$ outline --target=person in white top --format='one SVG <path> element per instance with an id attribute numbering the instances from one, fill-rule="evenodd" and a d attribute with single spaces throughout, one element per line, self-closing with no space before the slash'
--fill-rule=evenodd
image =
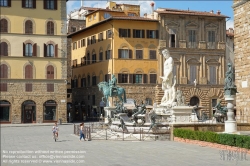
<path id="1" fill-rule="evenodd" d="M 57 122 L 55 122 L 55 124 L 52 128 L 53 137 L 55 133 L 58 139 L 58 134 L 59 128 L 57 124 Z"/>
<path id="2" fill-rule="evenodd" d="M 80 142 L 83 137 L 84 141 L 86 141 L 85 138 L 83 128 L 84 130 L 84 123 L 81 123 L 80 126 L 80 140 L 79 140 Z"/>

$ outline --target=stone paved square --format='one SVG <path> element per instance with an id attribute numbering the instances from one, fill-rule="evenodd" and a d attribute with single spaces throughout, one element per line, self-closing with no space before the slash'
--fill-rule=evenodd
<path id="1" fill-rule="evenodd" d="M 59 135 L 59 139 L 56 143 L 52 138 L 52 133 L 51 129 L 53 124 L 46 126 L 42 125 L 9 127 L 1 126 L 1 166 L 42 166 L 49 165 L 72 166 L 130 166 L 134 165 L 139 166 L 194 166 L 198 165 L 207 166 L 214 165 L 229 166 L 231 165 L 250 166 L 250 156 L 246 155 L 242 161 L 238 160 L 228 161 L 225 154 L 224 157 L 226 158 L 222 161 L 221 149 L 202 147 L 201 146 L 170 141 L 122 141 L 100 140 L 96 140 L 79 142 L 78 136 L 73 135 L 73 125 L 59 125 L 60 130 Z M 36 163 L 13 163 L 18 162 L 38 162 Z M 60 162 L 72 162 L 70 163 L 58 163 Z M 73 162 L 81 162 L 79 163 L 71 163 Z"/>

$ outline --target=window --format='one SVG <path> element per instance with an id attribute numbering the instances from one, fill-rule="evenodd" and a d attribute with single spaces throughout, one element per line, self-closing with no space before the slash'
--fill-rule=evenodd
<path id="1" fill-rule="evenodd" d="M 136 59 L 143 59 L 143 50 L 136 50 Z"/>
<path id="2" fill-rule="evenodd" d="M 123 29 L 119 28 L 119 37 L 130 37 L 130 29 Z"/>
<path id="3" fill-rule="evenodd" d="M 25 45 L 25 56 L 32 56 L 33 53 L 32 44 L 29 43 Z"/>
<path id="4" fill-rule="evenodd" d="M 142 83 L 142 74 L 135 74 L 135 83 Z"/>
<path id="5" fill-rule="evenodd" d="M 190 75 L 189 84 L 194 84 L 195 78 L 196 80 L 197 66 L 194 65 L 190 65 Z"/>
<path id="6" fill-rule="evenodd" d="M 154 74 L 150 73 L 150 82 L 151 84 L 155 84 L 157 81 L 157 74 Z"/>
<path id="7" fill-rule="evenodd" d="M 106 19 L 112 16 L 108 13 L 104 13 L 104 19 Z"/>
<path id="8" fill-rule="evenodd" d="M 92 36 L 91 39 L 91 44 L 97 43 L 96 42 L 96 40 L 95 36 Z"/>
<path id="9" fill-rule="evenodd" d="M 150 50 L 149 53 L 149 59 L 156 59 L 156 50 Z"/>
<path id="10" fill-rule="evenodd" d="M 73 84 L 74 84 L 74 88 L 77 88 L 78 86 L 78 80 L 79 79 L 75 78 Z"/>
<path id="11" fill-rule="evenodd" d="M 22 7 L 25 8 L 36 8 L 36 0 L 22 0 Z"/>
<path id="12" fill-rule="evenodd" d="M 136 16 L 136 14 L 134 13 L 128 13 L 128 16 Z"/>
<path id="13" fill-rule="evenodd" d="M 85 39 L 82 39 L 81 42 L 81 47 L 85 47 Z"/>
<path id="14" fill-rule="evenodd" d="M 106 39 L 113 37 L 112 36 L 112 31 L 111 30 L 107 30 L 106 33 Z"/>
<path id="15" fill-rule="evenodd" d="M 96 63 L 96 54 L 93 54 L 92 57 L 92 63 Z"/>
<path id="16" fill-rule="evenodd" d="M 47 66 L 47 79 L 54 79 L 54 67 L 52 65 L 48 65 L 50 66 Z"/>
<path id="17" fill-rule="evenodd" d="M 54 46 L 52 44 L 48 44 L 47 47 L 47 57 L 54 57 Z"/>
<path id="18" fill-rule="evenodd" d="M 33 34 L 33 24 L 31 20 L 27 20 L 25 23 L 25 34 Z"/>
<path id="19" fill-rule="evenodd" d="M 159 39 L 158 38 L 158 30 L 147 30 L 147 38 Z"/>
<path id="20" fill-rule="evenodd" d="M 47 86 L 47 92 L 54 92 L 54 84 L 52 83 L 48 83 Z"/>
<path id="21" fill-rule="evenodd" d="M 0 56 L 8 56 L 8 46 L 6 42 L 1 42 L 0 45 Z"/>
<path id="22" fill-rule="evenodd" d="M 215 31 L 208 31 L 208 43 L 207 48 L 210 49 L 215 49 Z"/>
<path id="23" fill-rule="evenodd" d="M 99 55 L 99 61 L 103 61 L 103 52 L 100 52 Z"/>
<path id="24" fill-rule="evenodd" d="M 129 79 L 128 74 L 122 73 L 124 74 L 118 74 L 118 83 L 128 83 L 128 77 Z"/>
<path id="25" fill-rule="evenodd" d="M 216 66 L 209 66 L 209 83 L 212 84 L 216 84 Z"/>
<path id="26" fill-rule="evenodd" d="M 92 16 L 91 14 L 88 18 L 88 21 L 92 21 Z"/>
<path id="27" fill-rule="evenodd" d="M 111 74 L 105 74 L 105 81 L 108 82 L 111 78 Z"/>
<path id="28" fill-rule="evenodd" d="M 90 55 L 91 54 L 87 53 L 87 64 L 90 64 Z"/>
<path id="29" fill-rule="evenodd" d="M 111 50 L 107 50 L 106 53 L 106 60 L 107 60 L 111 59 L 112 55 L 112 54 Z"/>
<path id="30" fill-rule="evenodd" d="M 11 7 L 11 0 L 0 0 L 0 6 L 3 7 Z"/>
<path id="31" fill-rule="evenodd" d="M 71 27 L 71 32 L 76 32 L 76 27 Z"/>
<path id="32" fill-rule="evenodd" d="M 50 35 L 54 35 L 54 23 L 51 21 L 50 20 L 47 24 L 47 34 Z"/>
<path id="33" fill-rule="evenodd" d="M 90 76 L 88 74 L 87 78 L 88 86 L 90 86 Z"/>
<path id="34" fill-rule="evenodd" d="M 131 60 L 132 56 L 132 50 L 126 49 L 118 49 L 118 57 L 122 59 L 126 59 L 130 58 Z"/>
<path id="35" fill-rule="evenodd" d="M 85 65 L 86 61 L 85 63 L 85 57 L 82 57 L 81 60 L 81 66 Z"/>
<path id="36" fill-rule="evenodd" d="M 46 44 L 48 45 L 44 44 L 44 57 L 58 57 L 58 44 L 54 45 L 55 44 Z"/>
<path id="37" fill-rule="evenodd" d="M 133 38 L 144 38 L 145 36 L 145 30 L 139 30 L 133 29 Z"/>
<path id="38" fill-rule="evenodd" d="M 2 64 L 0 67 L 0 79 L 4 78 L 8 78 L 8 68 L 6 64 Z M 1 82 L 0 85 L 0 91 L 2 92 L 6 92 L 7 90 L 7 83 L 5 83 Z"/>
<path id="39" fill-rule="evenodd" d="M 189 30 L 188 33 L 189 37 L 188 48 L 196 48 L 196 34 L 195 30 Z"/>
<path id="40" fill-rule="evenodd" d="M 92 95 L 92 105 L 95 105 L 95 95 Z"/>
<path id="41" fill-rule="evenodd" d="M 73 44 L 73 50 L 77 49 L 77 43 L 75 41 Z"/>
<path id="42" fill-rule="evenodd" d="M 1 27 L 0 32 L 4 32 L 7 33 L 8 31 L 8 23 L 6 19 L 1 19 L 0 22 Z"/>
<path id="43" fill-rule="evenodd" d="M 27 65 L 25 68 L 25 78 L 28 79 L 32 79 L 33 77 L 33 67 L 31 65 Z"/>
<path id="44" fill-rule="evenodd" d="M 169 29 L 169 47 L 175 48 L 176 46 L 176 29 Z"/>
<path id="45" fill-rule="evenodd" d="M 103 41 L 103 33 L 99 33 L 98 36 L 98 41 Z"/>
<path id="46" fill-rule="evenodd" d="M 91 43 L 91 39 L 87 38 L 87 45 L 90 45 Z"/>
<path id="47" fill-rule="evenodd" d="M 44 0 L 44 9 L 48 9 L 57 10 L 57 0 Z"/>
<path id="48" fill-rule="evenodd" d="M 81 87 L 86 87 L 86 78 L 82 78 L 81 81 Z"/>
<path id="49" fill-rule="evenodd" d="M 73 67 L 77 67 L 77 59 L 74 59 L 73 62 Z"/>
<path id="50" fill-rule="evenodd" d="M 92 84 L 93 86 L 96 85 L 96 76 L 92 76 Z"/>
<path id="51" fill-rule="evenodd" d="M 96 20 L 96 14 L 93 15 L 93 20 Z"/>

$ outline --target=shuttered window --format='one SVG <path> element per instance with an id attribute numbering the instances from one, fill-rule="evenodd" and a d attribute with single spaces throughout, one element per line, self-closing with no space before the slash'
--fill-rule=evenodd
<path id="1" fill-rule="evenodd" d="M 156 59 L 156 50 L 150 50 L 149 53 L 149 59 Z"/>
<path id="2" fill-rule="evenodd" d="M 209 75 L 210 79 L 209 77 L 209 83 L 212 84 L 216 84 L 216 66 L 209 66 Z"/>
<path id="3" fill-rule="evenodd" d="M 11 7 L 11 0 L 0 0 L 0 6 L 3 7 Z"/>
<path id="4" fill-rule="evenodd" d="M 82 78 L 81 81 L 81 87 L 86 87 L 86 78 Z"/>
<path id="5" fill-rule="evenodd" d="M 54 35 L 54 23 L 51 21 L 50 20 L 47 24 L 47 34 L 50 35 Z"/>
<path id="6" fill-rule="evenodd" d="M 132 56 L 132 50 L 128 49 L 118 49 L 118 57 L 122 59 L 129 59 L 130 58 L 131 60 Z"/>
<path id="7" fill-rule="evenodd" d="M 141 30 L 133 29 L 133 38 L 145 38 L 145 30 Z"/>
<path id="8" fill-rule="evenodd" d="M 57 10 L 57 1 L 59 0 L 43 0 L 44 2 L 44 9 L 48 9 Z"/>
<path id="9" fill-rule="evenodd" d="M 25 8 L 36 8 L 36 0 L 22 0 L 22 7 Z"/>
<path id="10" fill-rule="evenodd" d="M 148 30 L 146 31 L 147 35 L 147 39 L 148 38 L 158 39 L 159 37 L 158 38 L 159 34 L 158 30 Z"/>
<path id="11" fill-rule="evenodd" d="M 112 58 L 112 54 L 111 50 L 107 50 L 106 52 L 105 50 L 105 54 L 106 60 L 108 60 Z"/>
<path id="12" fill-rule="evenodd" d="M 33 67 L 31 65 L 27 65 L 25 68 L 25 78 L 28 79 L 32 79 L 33 77 Z"/>
<path id="13" fill-rule="evenodd" d="M 130 37 L 130 32 L 131 34 L 130 29 L 123 29 L 119 28 L 119 37 Z"/>
<path id="14" fill-rule="evenodd" d="M 151 84 L 155 84 L 157 80 L 157 74 L 150 74 L 150 82 Z"/>
<path id="15" fill-rule="evenodd" d="M 87 79 L 87 83 L 88 85 L 86 86 L 90 86 L 90 76 L 88 74 Z"/>
<path id="16" fill-rule="evenodd" d="M 134 83 L 142 83 L 143 79 L 142 81 L 142 74 L 134 74 Z"/>
<path id="17" fill-rule="evenodd" d="M 47 92 L 54 92 L 54 84 L 52 83 L 48 83 L 47 86 Z"/>
<path id="18" fill-rule="evenodd" d="M 197 70 L 197 66 L 193 65 L 191 65 L 190 68 L 190 75 L 189 84 L 194 84 L 194 82 L 196 78 Z"/>
<path id="19" fill-rule="evenodd" d="M 99 61 L 103 61 L 103 52 L 100 52 L 99 55 Z"/>
<path id="20" fill-rule="evenodd" d="M 129 77 L 128 76 L 130 75 L 123 73 L 125 74 L 122 73 L 120 74 L 118 74 L 118 83 L 128 83 L 128 79 Z"/>
<path id="21" fill-rule="evenodd" d="M 8 31 L 8 23 L 6 19 L 1 19 L 0 21 L 0 25 L 1 27 L 0 32 L 2 32 L 7 33 Z"/>
<path id="22" fill-rule="evenodd" d="M 47 79 L 54 79 L 54 67 L 51 65 L 50 64 L 47 68 Z"/>
<path id="23" fill-rule="evenodd" d="M 96 63 L 96 54 L 93 54 L 92 57 L 92 63 Z"/>
<path id="24" fill-rule="evenodd" d="M 25 34 L 33 34 L 33 24 L 31 20 L 27 20 L 25 23 Z"/>
<path id="25" fill-rule="evenodd" d="M 0 71 L 1 69 L 0 74 L 0 79 L 4 78 L 8 78 L 8 69 L 7 65 L 3 64 L 0 66 Z M 2 92 L 6 92 L 7 90 L 7 83 L 0 83 L 0 91 Z"/>
<path id="26" fill-rule="evenodd" d="M 8 56 L 8 46 L 6 42 L 1 42 L 0 45 L 0 56 Z"/>
<path id="27" fill-rule="evenodd" d="M 136 59 L 143 59 L 143 50 L 136 50 Z"/>
<path id="28" fill-rule="evenodd" d="M 87 64 L 90 64 L 90 55 L 91 54 L 87 53 Z"/>

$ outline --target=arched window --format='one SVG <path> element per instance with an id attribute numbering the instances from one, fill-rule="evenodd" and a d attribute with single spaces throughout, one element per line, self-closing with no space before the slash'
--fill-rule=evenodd
<path id="1" fill-rule="evenodd" d="M 50 35 L 54 35 L 54 23 L 51 21 L 50 20 L 47 24 L 47 34 Z"/>
<path id="2" fill-rule="evenodd" d="M 50 64 L 47 68 L 47 79 L 54 79 L 54 67 L 51 65 Z"/>
<path id="3" fill-rule="evenodd" d="M 25 23 L 25 34 L 33 34 L 33 24 L 31 20 L 27 20 Z"/>
<path id="4" fill-rule="evenodd" d="M 27 65 L 25 68 L 25 79 L 32 79 L 33 77 L 33 67 L 31 65 Z M 32 83 L 26 83 L 25 86 L 25 91 L 27 92 L 31 92 L 32 90 Z"/>
<path id="5" fill-rule="evenodd" d="M 27 65 L 25 68 L 25 78 L 28 79 L 32 79 L 33 77 L 33 67 L 31 65 Z"/>
<path id="6" fill-rule="evenodd" d="M 88 86 L 90 86 L 90 76 L 88 74 L 87 78 Z"/>
<path id="7" fill-rule="evenodd" d="M 47 47 L 47 57 L 54 57 L 54 48 L 53 44 L 48 44 Z"/>
<path id="8" fill-rule="evenodd" d="M 0 45 L 0 56 L 8 56 L 8 46 L 6 42 L 1 42 Z"/>
<path id="9" fill-rule="evenodd" d="M 25 46 L 25 56 L 32 56 L 33 52 L 32 45 L 31 43 L 27 43 Z"/>
<path id="10" fill-rule="evenodd" d="M 6 64 L 2 64 L 0 67 L 0 71 L 1 69 L 0 74 L 0 79 L 4 78 L 8 78 L 8 68 Z M 0 91 L 5 92 L 7 91 L 7 83 L 0 83 Z"/>
<path id="11" fill-rule="evenodd" d="M 0 32 L 4 32 L 7 33 L 8 31 L 8 23 L 6 19 L 1 19 L 0 22 L 1 27 Z"/>

